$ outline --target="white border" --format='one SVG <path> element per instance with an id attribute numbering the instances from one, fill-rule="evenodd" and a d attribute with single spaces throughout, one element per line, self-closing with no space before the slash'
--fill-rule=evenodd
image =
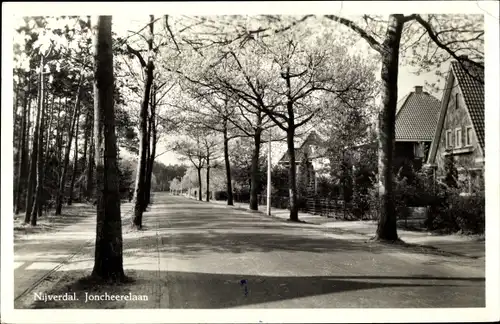
<path id="1" fill-rule="evenodd" d="M 155 2 L 127 3 L 123 2 L 105 3 L 32 3 L 26 2 L 2 3 L 2 101 L 2 125 L 2 213 L 7 217 L 2 217 L 1 246 L 2 269 L 1 274 L 2 291 L 1 316 L 5 322 L 39 323 L 44 320 L 54 323 L 132 323 L 149 322 L 154 323 L 175 322 L 179 323 L 200 322 L 238 323 L 243 322 L 288 322 L 292 323 L 319 322 L 399 322 L 410 321 L 415 322 L 492 321 L 499 320 L 499 245 L 499 172 L 499 111 L 498 106 L 499 72 L 499 4 L 495 1 L 435 1 L 387 2 L 315 2 L 305 1 L 288 3 L 280 2 L 205 2 L 161 3 Z M 13 253 L 13 234 L 11 218 L 12 208 L 12 112 L 12 54 L 11 47 L 12 33 L 9 27 L 15 13 L 24 15 L 91 14 L 109 14 L 129 12 L 135 16 L 156 12 L 192 14 L 299 14 L 310 13 L 314 14 L 339 13 L 346 15 L 368 13 L 385 15 L 392 12 L 409 13 L 485 13 L 486 87 L 485 94 L 486 112 L 486 187 L 487 191 L 486 262 L 486 308 L 476 309 L 332 309 L 206 310 L 84 310 L 13 310 L 13 271 L 12 267 Z"/>

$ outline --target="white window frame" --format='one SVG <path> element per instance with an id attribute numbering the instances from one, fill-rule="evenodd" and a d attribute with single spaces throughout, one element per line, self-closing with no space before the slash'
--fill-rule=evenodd
<path id="1" fill-rule="evenodd" d="M 473 127 L 471 126 L 466 126 L 465 130 L 466 130 L 465 142 L 465 146 L 469 147 L 472 146 L 473 138 L 472 140 L 473 134 Z M 471 135 L 470 137 L 468 136 L 469 132 L 469 130 L 471 131 Z"/>
<path id="2" fill-rule="evenodd" d="M 462 128 L 456 128 L 455 131 L 455 148 L 461 148 L 463 143 L 462 142 Z"/>
<path id="3" fill-rule="evenodd" d="M 452 140 L 452 131 L 449 129 L 446 130 L 445 139 L 445 147 L 448 148 L 452 148 L 453 141 Z"/>

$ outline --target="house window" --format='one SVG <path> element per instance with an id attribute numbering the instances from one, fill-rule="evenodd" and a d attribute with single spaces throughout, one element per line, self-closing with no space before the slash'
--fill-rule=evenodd
<path id="1" fill-rule="evenodd" d="M 424 158 L 424 149 L 425 151 L 424 143 L 420 142 L 421 143 L 415 143 L 414 146 L 414 154 L 415 158 Z"/>
<path id="2" fill-rule="evenodd" d="M 456 128 L 455 131 L 455 148 L 461 148 L 462 146 L 462 129 L 460 128 Z"/>
<path id="3" fill-rule="evenodd" d="M 459 100 L 459 95 L 457 92 L 455 95 L 455 109 L 458 109 L 459 107 L 459 103 L 458 98 Z"/>
<path id="4" fill-rule="evenodd" d="M 451 148 L 453 146 L 452 141 L 452 131 L 450 130 L 446 130 L 446 139 L 445 137 L 446 144 L 446 148 Z"/>
<path id="5" fill-rule="evenodd" d="M 466 141 L 465 145 L 468 146 L 472 146 L 472 142 L 473 130 L 472 126 L 467 126 L 466 129 Z"/>

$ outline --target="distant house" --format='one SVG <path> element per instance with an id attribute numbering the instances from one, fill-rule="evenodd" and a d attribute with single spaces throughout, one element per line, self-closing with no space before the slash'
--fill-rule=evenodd
<path id="1" fill-rule="evenodd" d="M 441 105 L 439 100 L 423 90 L 423 86 L 416 86 L 414 90 L 401 99 L 398 103 L 396 114 L 395 131 L 395 140 L 394 169 L 396 172 L 401 168 L 407 166 L 412 166 L 415 170 L 419 170 L 428 157 L 431 145 L 434 139 L 438 122 L 439 114 Z M 324 142 L 321 137 L 316 131 L 312 131 L 295 150 L 297 170 L 297 174 L 301 173 L 300 166 L 306 153 L 312 165 L 310 172 L 316 177 L 318 170 L 330 163 L 324 156 Z M 359 160 L 367 150 L 376 149 L 376 142 L 368 142 L 364 143 L 360 143 L 354 146 L 345 148 L 345 158 L 353 162 Z M 286 151 L 277 164 L 287 167 L 289 164 L 289 160 Z M 316 182 L 310 186 L 316 186 Z"/>
<path id="2" fill-rule="evenodd" d="M 436 98 L 423 90 L 423 86 L 415 86 L 414 90 L 400 99 L 397 105 L 395 127 L 395 147 L 393 163 L 394 171 L 397 172 L 402 168 L 413 167 L 414 170 L 419 170 L 428 158 L 430 148 L 434 138 L 438 122 L 440 107 L 440 101 Z M 361 157 L 360 155 L 365 154 L 367 150 L 376 150 L 377 143 L 375 141 L 360 144 L 350 148 L 352 157 L 351 161 L 358 161 Z"/>
<path id="3" fill-rule="evenodd" d="M 323 140 L 321 136 L 315 130 L 309 132 L 302 142 L 295 149 L 295 162 L 297 170 L 297 176 L 303 175 L 304 170 L 300 170 L 305 158 L 309 161 L 308 179 L 310 179 L 309 187 L 311 191 L 315 191 L 317 187 L 317 180 L 318 170 L 322 169 L 327 161 L 324 157 Z M 278 165 L 288 168 L 290 164 L 289 162 L 288 151 L 286 151 L 278 162 Z"/>
<path id="4" fill-rule="evenodd" d="M 427 160 L 431 145 L 435 135 L 440 108 L 440 101 L 436 98 L 423 90 L 422 86 L 415 86 L 415 90 L 408 94 L 399 101 L 396 113 L 395 132 L 395 140 L 394 167 L 396 171 L 405 166 L 412 166 L 415 170 L 419 170 L 424 162 Z"/>
<path id="5" fill-rule="evenodd" d="M 462 65 L 457 60 L 451 64 L 442 101 L 438 123 L 434 139 L 427 162 L 429 166 L 435 168 L 437 178 L 445 176 L 445 157 L 450 156 L 454 159 L 459 175 L 459 180 L 466 181 L 472 184 L 483 176 L 484 168 L 485 144 L 484 99 L 484 69 L 470 66 Z"/>

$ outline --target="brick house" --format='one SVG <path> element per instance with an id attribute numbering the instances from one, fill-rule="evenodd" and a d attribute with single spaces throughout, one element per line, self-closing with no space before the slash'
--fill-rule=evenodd
<path id="1" fill-rule="evenodd" d="M 440 101 L 436 98 L 423 90 L 423 86 L 415 86 L 415 90 L 408 94 L 399 101 L 396 113 L 395 132 L 395 141 L 394 164 L 395 171 L 398 171 L 401 167 L 412 166 L 415 170 L 419 170 L 427 159 L 430 148 L 435 135 L 440 108 Z"/>
<path id="2" fill-rule="evenodd" d="M 434 168 L 436 177 L 441 179 L 445 174 L 445 160 L 448 155 L 453 157 L 459 176 L 459 181 L 463 181 L 469 184 L 469 191 L 472 184 L 477 184 L 478 179 L 484 175 L 485 138 L 484 107 L 484 69 L 468 66 L 466 70 L 457 60 L 451 63 L 440 110 L 439 119 L 434 139 L 427 162 L 429 167 Z"/>
<path id="3" fill-rule="evenodd" d="M 427 160 L 430 150 L 431 145 L 434 139 L 439 117 L 441 104 L 438 99 L 423 90 L 423 86 L 415 86 L 414 90 L 406 95 L 398 101 L 396 113 L 395 130 L 395 147 L 393 165 L 395 173 L 404 168 L 413 167 L 414 170 L 420 170 L 423 165 Z M 377 143 L 375 141 L 354 146 L 349 149 L 352 151 L 351 158 L 352 163 L 360 159 L 360 155 L 368 149 L 372 150 L 376 149 Z"/>

